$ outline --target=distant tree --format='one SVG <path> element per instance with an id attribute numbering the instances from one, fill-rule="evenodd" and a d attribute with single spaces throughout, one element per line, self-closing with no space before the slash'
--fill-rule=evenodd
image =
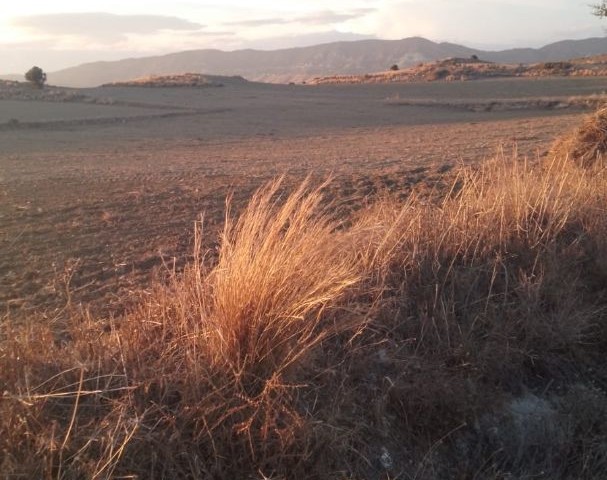
<path id="1" fill-rule="evenodd" d="M 397 71 L 399 70 L 399 66 L 396 64 L 395 64 L 390 67 L 391 72 L 392 71 Z"/>
<path id="2" fill-rule="evenodd" d="M 39 88 L 43 88 L 47 78 L 46 74 L 41 68 L 37 66 L 33 66 L 32 68 L 25 73 L 25 79 Z"/>
<path id="3" fill-rule="evenodd" d="M 591 5 L 593 9 L 593 13 L 594 15 L 602 18 L 607 17 L 607 0 L 602 0 L 600 4 L 597 4 Z"/>
<path id="4" fill-rule="evenodd" d="M 475 61 L 479 60 L 479 58 L 476 54 L 472 54 L 470 58 Z"/>

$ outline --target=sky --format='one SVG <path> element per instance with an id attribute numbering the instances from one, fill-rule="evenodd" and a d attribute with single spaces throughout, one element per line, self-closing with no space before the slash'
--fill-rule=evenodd
<path id="1" fill-rule="evenodd" d="M 0 10 L 0 73 L 22 73 L 35 64 L 50 72 L 87 62 L 154 55 L 186 50 L 209 48 L 233 50 L 245 48 L 270 49 L 304 46 L 341 40 L 353 40 L 369 38 L 398 39 L 419 35 L 434 41 L 447 41 L 477 48 L 494 50 L 516 47 L 538 47 L 559 40 L 602 36 L 606 35 L 607 19 L 594 18 L 590 5 L 594 0 L 262 0 L 189 0 L 168 2 L 164 0 L 128 1 L 102 0 L 62 0 L 44 1 L 21 0 L 5 2 Z"/>

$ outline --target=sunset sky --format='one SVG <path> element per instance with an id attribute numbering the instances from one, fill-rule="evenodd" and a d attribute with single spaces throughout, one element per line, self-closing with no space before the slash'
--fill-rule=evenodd
<path id="1" fill-rule="evenodd" d="M 90 61 L 152 55 L 192 49 L 211 48 L 230 50 L 245 48 L 271 49 L 364 38 L 398 39 L 413 36 L 422 36 L 435 41 L 447 41 L 485 49 L 499 49 L 524 46 L 537 47 L 558 40 L 604 36 L 607 22 L 591 15 L 590 0 L 340 0 L 270 1 L 266 0 L 176 1 L 89 1 L 55 0 L 51 2 L 22 0 L 3 3 L 0 15 L 0 73 L 21 73 L 35 63 L 50 71 Z"/>

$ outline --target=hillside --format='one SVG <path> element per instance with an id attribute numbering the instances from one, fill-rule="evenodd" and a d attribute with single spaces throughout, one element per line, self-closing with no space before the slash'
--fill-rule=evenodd
<path id="1" fill-rule="evenodd" d="M 330 43 L 316 46 L 269 51 L 251 50 L 241 50 L 228 52 L 217 50 L 192 50 L 160 56 L 126 59 L 118 61 L 89 63 L 47 74 L 51 84 L 78 87 L 89 87 L 114 82 L 125 81 L 150 75 L 165 75 L 189 72 L 219 75 L 240 75 L 249 80 L 280 83 L 305 81 L 315 77 L 337 74 L 352 75 L 381 71 L 393 64 L 406 67 L 449 57 L 470 57 L 474 55 L 489 61 L 505 63 L 532 63 L 565 60 L 571 58 L 607 53 L 607 38 L 595 38 L 584 40 L 558 42 L 538 49 L 515 49 L 496 52 L 483 51 L 449 43 L 437 43 L 417 37 L 398 40 L 367 40 Z"/>
<path id="2" fill-rule="evenodd" d="M 375 83 L 395 83 L 429 81 L 459 81 L 492 78 L 517 77 L 574 76 L 607 76 L 607 55 L 602 55 L 580 58 L 567 61 L 546 62 L 527 64 L 505 64 L 486 61 L 476 57 L 468 58 L 450 58 L 427 63 L 421 63 L 413 67 L 398 69 L 396 65 L 393 70 L 384 71 L 359 75 L 335 75 L 315 78 L 309 83 L 314 84 L 352 84 Z"/>

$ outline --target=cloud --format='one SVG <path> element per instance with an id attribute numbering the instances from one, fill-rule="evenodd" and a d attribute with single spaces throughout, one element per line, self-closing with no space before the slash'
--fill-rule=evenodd
<path id="1" fill-rule="evenodd" d="M 247 20 L 236 21 L 224 22 L 223 25 L 230 26 L 235 26 L 252 27 L 272 25 L 279 25 L 289 23 L 292 21 L 288 19 L 284 18 L 273 17 L 275 18 L 263 18 Z"/>
<path id="2" fill-rule="evenodd" d="M 186 35 L 189 37 L 198 37 L 202 38 L 207 37 L 225 37 L 236 36 L 238 32 L 221 30 L 213 31 L 202 30 L 198 31 L 188 32 Z"/>
<path id="3" fill-rule="evenodd" d="M 323 11 L 297 18 L 296 21 L 309 24 L 323 24 L 340 23 L 366 16 L 379 10 L 375 8 L 359 8 L 350 11 L 347 13 L 338 13 L 328 10 Z"/>
<path id="4" fill-rule="evenodd" d="M 357 12 L 345 13 L 338 13 L 328 10 L 295 18 L 295 22 L 299 23 L 315 25 L 322 25 L 340 23 L 366 15 L 366 13 Z"/>
<path id="5" fill-rule="evenodd" d="M 554 0 L 550 2 L 542 0 L 463 0 L 456 2 L 449 0 L 435 0 L 426 4 L 413 0 L 397 0 L 387 6 L 375 18 L 374 31 L 381 32 L 381 37 L 394 39 L 412 36 L 421 36 L 437 41 L 446 41 L 484 48 L 538 47 L 568 37 L 578 38 L 591 35 L 596 21 L 590 14 L 590 10 L 583 0 Z M 570 28 L 573 26 L 581 28 L 577 33 Z M 570 5 L 578 2 L 578 6 Z"/>
<path id="6" fill-rule="evenodd" d="M 0 45 L 0 58 L 2 58 L 2 73 L 14 73 L 19 74 L 18 80 L 23 80 L 23 73 L 34 65 L 39 65 L 46 73 L 79 64 L 95 61 L 110 61 L 143 56 L 142 52 L 136 50 L 116 49 L 91 50 L 87 49 L 63 49 L 57 50 L 48 48 L 48 41 L 26 42 L 9 46 Z"/>
<path id="7" fill-rule="evenodd" d="M 356 19 L 377 11 L 375 8 L 360 8 L 340 13 L 330 10 L 326 10 L 304 15 L 292 17 L 278 17 L 264 18 L 227 22 L 223 25 L 235 26 L 252 27 L 274 25 L 281 25 L 295 23 L 310 25 L 324 25 L 340 23 L 350 20 Z"/>
<path id="8" fill-rule="evenodd" d="M 164 30 L 181 31 L 192 31 L 201 29 L 203 25 L 185 20 L 177 17 L 157 15 L 122 15 L 100 12 L 94 13 L 68 13 L 37 15 L 16 17 L 12 21 L 12 25 L 30 30 L 39 34 L 59 37 L 68 36 L 79 36 L 95 40 L 116 41 L 123 39 L 128 34 L 153 34 Z"/>

